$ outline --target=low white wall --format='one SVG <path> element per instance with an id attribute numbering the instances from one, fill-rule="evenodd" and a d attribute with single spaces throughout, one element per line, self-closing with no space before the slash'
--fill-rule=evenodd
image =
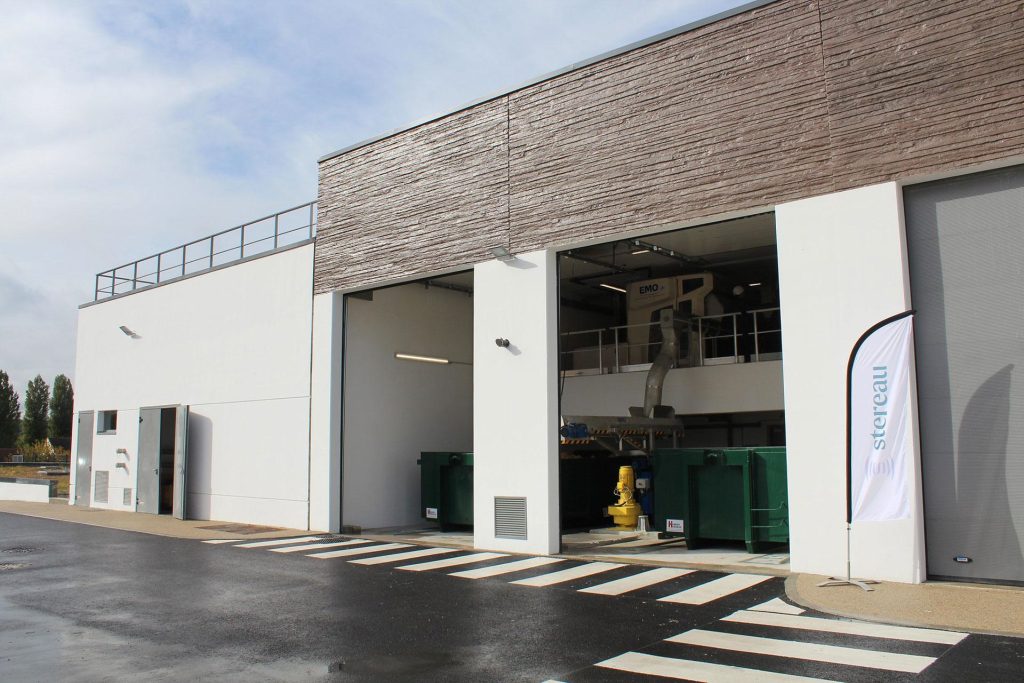
<path id="1" fill-rule="evenodd" d="M 189 405 L 189 517 L 308 528 L 309 411 L 312 308 L 312 245 L 306 245 L 80 309 L 76 357 L 76 411 L 95 410 L 98 424 L 100 410 L 119 410 L 117 434 L 93 436 L 93 471 L 110 471 L 109 503 L 93 506 L 134 510 L 138 440 L 138 410 L 144 406 Z M 133 488 L 130 506 L 123 503 L 124 488 Z M 118 328 L 124 325 L 139 336 L 131 339 Z"/>
<path id="2" fill-rule="evenodd" d="M 670 371 L 665 380 L 662 403 L 674 407 L 678 415 L 691 415 L 740 412 L 776 411 L 784 409 L 782 360 L 764 362 L 675 369 Z M 629 415 L 629 407 L 643 405 L 647 372 L 630 372 L 601 375 L 566 377 L 563 382 L 562 399 L 562 415 Z"/>
<path id="3" fill-rule="evenodd" d="M 782 204 L 776 211 L 783 338 L 785 358 L 784 375 L 787 430 L 792 569 L 797 573 L 846 574 L 846 367 L 852 347 L 861 334 L 877 321 L 910 308 L 910 293 L 900 188 L 893 182 Z M 917 583 L 925 578 L 916 395 L 911 397 L 911 408 L 914 458 L 909 459 L 908 481 L 912 482 L 911 518 L 897 521 L 854 523 L 852 537 L 852 573 L 858 577 Z M 917 384 L 912 370 L 911 387 Z"/>
<path id="4" fill-rule="evenodd" d="M 490 261 L 475 266 L 474 301 L 475 320 L 474 411 L 474 545 L 481 548 L 533 553 L 552 553 L 560 550 L 559 525 L 557 367 L 557 287 L 554 251 L 540 251 L 520 255 L 510 262 Z M 495 496 L 527 498 L 527 541 L 495 538 L 494 503 Z M 509 348 L 500 348 L 494 343 L 498 337 L 510 340 Z"/>
<path id="5" fill-rule="evenodd" d="M 366 528 L 396 527 L 422 523 L 420 515 L 420 472 L 417 460 L 421 451 L 473 451 L 473 367 L 462 364 L 445 365 L 397 360 L 395 352 L 441 357 L 466 363 L 473 362 L 473 299 L 460 292 L 411 284 L 374 291 L 372 301 L 348 296 L 345 322 L 342 493 L 342 525 Z"/>
<path id="6" fill-rule="evenodd" d="M 15 482 L 10 482 L 0 481 L 0 500 L 35 502 L 49 503 L 49 492 L 50 490 L 49 481 L 37 483 Z"/>

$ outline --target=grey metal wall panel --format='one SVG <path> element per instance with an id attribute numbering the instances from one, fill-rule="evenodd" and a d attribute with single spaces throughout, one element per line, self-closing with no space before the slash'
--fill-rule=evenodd
<path id="1" fill-rule="evenodd" d="M 931 575 L 983 580 L 1024 581 L 1024 422 L 1018 419 L 1024 407 L 1024 304 L 1024 166 L 905 188 L 905 202 L 913 305 L 918 311 L 915 331 L 920 412 L 928 569 Z"/>
<path id="2" fill-rule="evenodd" d="M 92 481 L 92 453 L 94 429 L 94 413 L 90 411 L 84 411 L 79 413 L 76 425 L 76 429 L 78 438 L 76 456 L 76 465 L 75 505 L 87 507 L 92 503 L 90 493 Z"/>

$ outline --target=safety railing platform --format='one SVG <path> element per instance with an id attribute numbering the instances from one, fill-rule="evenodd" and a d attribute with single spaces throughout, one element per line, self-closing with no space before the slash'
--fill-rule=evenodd
<path id="1" fill-rule="evenodd" d="M 317 202 L 309 202 L 256 220 L 245 223 L 96 274 L 94 293 L 94 302 L 161 284 L 256 256 L 287 248 L 314 238 L 317 224 Z"/>

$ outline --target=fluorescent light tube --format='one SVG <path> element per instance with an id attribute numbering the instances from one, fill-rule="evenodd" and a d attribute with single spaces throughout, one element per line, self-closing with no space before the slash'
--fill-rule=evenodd
<path id="1" fill-rule="evenodd" d="M 626 289 L 616 286 L 604 283 L 599 283 L 599 286 L 607 289 L 622 293 L 627 293 Z"/>
<path id="2" fill-rule="evenodd" d="M 420 362 L 439 364 L 449 364 L 452 362 L 449 359 L 436 357 L 402 353 L 394 353 L 396 359 Z"/>

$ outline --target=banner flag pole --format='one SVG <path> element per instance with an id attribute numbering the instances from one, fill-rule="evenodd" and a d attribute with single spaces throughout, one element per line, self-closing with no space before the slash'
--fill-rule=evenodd
<path id="1" fill-rule="evenodd" d="M 853 478 L 853 397 L 854 369 L 858 353 L 871 336 L 886 326 L 914 315 L 915 311 L 911 309 L 885 319 L 872 326 L 859 337 L 850 354 L 847 371 L 846 425 L 846 578 L 833 577 L 817 585 L 821 587 L 848 585 L 856 586 L 867 592 L 873 591 L 869 584 L 877 584 L 878 581 L 865 579 L 861 580 L 852 578 L 851 561 L 851 542 L 853 514 L 852 484 Z"/>

